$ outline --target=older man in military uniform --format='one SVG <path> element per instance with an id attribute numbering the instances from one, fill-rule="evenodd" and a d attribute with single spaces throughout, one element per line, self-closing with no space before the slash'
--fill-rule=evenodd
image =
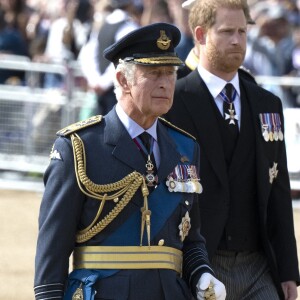
<path id="1" fill-rule="evenodd" d="M 135 30 L 105 50 L 105 57 L 116 65 L 115 85 L 118 102 L 115 108 L 105 116 L 95 116 L 85 121 L 79 122 L 59 131 L 51 153 L 51 161 L 45 173 L 45 190 L 40 211 L 35 276 L 35 299 L 128 299 L 132 300 L 187 299 L 225 299 L 226 293 L 224 285 L 216 279 L 208 261 L 204 238 L 200 234 L 197 196 L 202 190 L 199 174 L 199 147 L 194 138 L 159 117 L 168 111 L 172 105 L 177 66 L 183 64 L 174 51 L 180 39 L 180 31 L 171 24 L 158 23 Z M 74 269 L 68 276 L 69 258 L 73 252 Z"/>

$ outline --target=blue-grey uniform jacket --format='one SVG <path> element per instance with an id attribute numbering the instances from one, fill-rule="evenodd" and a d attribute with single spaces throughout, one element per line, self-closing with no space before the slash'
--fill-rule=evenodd
<path id="1" fill-rule="evenodd" d="M 75 282 L 75 288 L 82 282 L 82 288 L 89 278 L 96 278 L 93 283 L 91 299 L 129 299 L 133 300 L 162 299 L 192 299 L 192 292 L 195 296 L 195 286 L 203 272 L 213 273 L 208 261 L 204 238 L 200 234 L 199 206 L 197 202 L 197 192 L 187 192 L 183 188 L 176 190 L 167 186 L 171 173 L 184 188 L 195 174 L 191 175 L 188 170 L 197 170 L 197 179 L 199 172 L 199 146 L 192 137 L 159 118 L 157 129 L 158 142 L 161 160 L 158 170 L 158 186 L 149 194 L 148 201 L 151 212 L 151 246 L 161 245 L 181 250 L 183 254 L 182 274 L 170 269 L 149 269 L 91 270 L 87 269 L 77 270 L 69 275 L 69 259 L 75 247 L 88 246 L 139 246 L 141 230 L 141 208 L 145 202 L 140 189 L 137 190 L 130 201 L 113 220 L 98 233 L 82 243 L 76 242 L 76 233 L 90 225 L 95 218 L 101 201 L 84 192 L 84 185 L 79 183 L 76 174 L 80 172 L 74 167 L 74 150 L 70 138 L 75 132 L 84 144 L 84 167 L 88 180 L 99 185 L 116 183 L 134 171 L 145 174 L 145 162 L 141 153 L 120 121 L 114 109 L 100 121 L 92 118 L 60 132 L 52 150 L 50 163 L 44 175 L 45 190 L 40 208 L 38 241 L 36 250 L 34 290 L 36 299 L 64 299 L 71 299 L 68 288 Z M 106 201 L 99 220 L 108 215 L 117 204 L 117 201 Z M 183 239 L 180 225 L 190 219 L 190 228 Z M 143 246 L 148 246 L 145 232 Z"/>

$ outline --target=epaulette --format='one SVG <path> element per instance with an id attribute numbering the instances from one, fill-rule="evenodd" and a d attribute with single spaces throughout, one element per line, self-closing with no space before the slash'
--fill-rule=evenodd
<path id="1" fill-rule="evenodd" d="M 194 52 L 193 49 L 191 49 L 185 61 L 185 65 L 191 70 L 192 70 L 192 71 L 196 69 L 199 62 L 199 59 Z"/>
<path id="2" fill-rule="evenodd" d="M 82 129 L 93 125 L 101 122 L 102 118 L 102 115 L 95 115 L 85 120 L 79 121 L 64 128 L 58 131 L 56 134 L 60 136 L 67 136 L 73 133 Z"/>
<path id="3" fill-rule="evenodd" d="M 161 117 L 159 117 L 160 122 L 161 121 L 167 126 L 178 131 L 191 138 L 195 140 L 196 142 L 196 138 L 192 135 L 186 131 L 176 126 L 170 122 L 165 119 Z"/>
<path id="4" fill-rule="evenodd" d="M 255 83 L 257 83 L 254 76 L 251 72 L 251 71 L 244 67 L 245 66 L 240 66 L 238 70 L 239 70 L 240 75 L 244 77 L 244 78 L 254 82 Z"/>

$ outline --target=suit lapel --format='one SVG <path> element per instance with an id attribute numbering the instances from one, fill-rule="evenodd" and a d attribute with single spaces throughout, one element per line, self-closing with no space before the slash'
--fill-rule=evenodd
<path id="1" fill-rule="evenodd" d="M 251 143 L 249 146 L 249 139 L 254 135 L 249 133 L 255 129 L 253 129 L 254 125 L 254 120 L 253 120 L 249 102 L 248 100 L 247 93 L 245 93 L 243 85 L 241 85 L 241 120 L 239 137 L 236 145 L 229 170 L 229 176 L 232 178 L 238 172 L 240 168 L 242 168 L 245 161 L 249 158 L 249 153 L 254 145 L 253 141 L 251 139 Z"/>
<path id="2" fill-rule="evenodd" d="M 196 70 L 189 75 L 187 77 L 184 94 L 179 96 L 188 110 L 197 132 L 199 133 L 196 138 L 200 145 L 200 156 L 203 151 L 212 166 L 212 167 L 222 183 L 227 176 L 226 171 L 226 167 L 222 144 L 217 122 L 213 121 L 215 119 L 214 100 L 212 96 Z M 200 167 L 200 173 L 201 171 L 201 165 Z"/>
<path id="3" fill-rule="evenodd" d="M 250 82 L 241 79 L 241 83 L 243 86 L 247 95 L 248 95 L 250 111 L 254 126 L 255 136 L 256 158 L 256 166 L 257 184 L 258 188 L 257 190 L 258 194 L 258 198 L 261 199 L 260 203 L 263 203 L 262 199 L 267 199 L 270 192 L 271 186 L 269 183 L 269 173 L 261 171 L 269 169 L 269 160 L 265 153 L 264 145 L 265 141 L 263 140 L 260 125 L 259 118 L 259 114 L 266 111 L 265 110 L 262 105 L 267 102 L 263 99 L 260 93 L 258 88 Z"/>
<path id="4" fill-rule="evenodd" d="M 143 174 L 145 171 L 145 162 L 141 154 L 136 145 L 131 138 L 129 134 L 119 119 L 114 108 L 105 118 L 106 124 L 104 142 L 111 145 L 115 146 L 112 151 L 112 155 L 124 164 L 128 166 L 132 169 L 137 171 Z"/>

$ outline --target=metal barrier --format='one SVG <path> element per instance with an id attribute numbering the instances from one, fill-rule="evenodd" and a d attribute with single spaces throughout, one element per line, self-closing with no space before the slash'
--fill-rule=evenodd
<path id="1" fill-rule="evenodd" d="M 50 151 L 55 138 L 56 131 L 71 123 L 87 117 L 93 109 L 94 99 L 89 100 L 90 93 L 86 91 L 85 83 L 79 67 L 76 61 L 63 65 L 31 62 L 28 58 L 11 56 L 0 56 L 0 68 L 25 72 L 25 81 L 23 85 L 16 86 L 8 84 L 0 86 L 0 170 L 7 170 L 27 172 L 43 173 L 48 163 Z M 300 148 L 300 109 L 291 109 L 290 101 L 283 92 L 285 88 L 294 87 L 300 90 L 300 78 L 294 77 L 277 77 L 257 76 L 256 81 L 279 96 L 283 101 L 285 115 L 287 156 L 292 188 L 300 191 L 300 163 L 298 155 Z M 45 74 L 60 77 L 61 81 L 58 87 L 56 81 L 50 81 L 57 86 L 48 86 L 49 82 L 45 82 Z M 88 113 L 83 114 L 86 108 Z"/>
<path id="2" fill-rule="evenodd" d="M 26 172 L 43 173 L 48 163 L 50 151 L 55 138 L 56 131 L 69 124 L 79 120 L 81 111 L 85 108 L 87 95 L 84 80 L 76 61 L 64 65 L 60 65 L 32 62 L 27 59 L 23 59 L 10 56 L 0 56 L 0 70 L 15 70 L 24 72 L 24 82 L 20 85 L 15 85 L 16 79 L 9 80 L 7 84 L 0 84 L 0 170 L 6 170 Z M 44 84 L 46 76 L 55 80 L 53 86 Z"/>

